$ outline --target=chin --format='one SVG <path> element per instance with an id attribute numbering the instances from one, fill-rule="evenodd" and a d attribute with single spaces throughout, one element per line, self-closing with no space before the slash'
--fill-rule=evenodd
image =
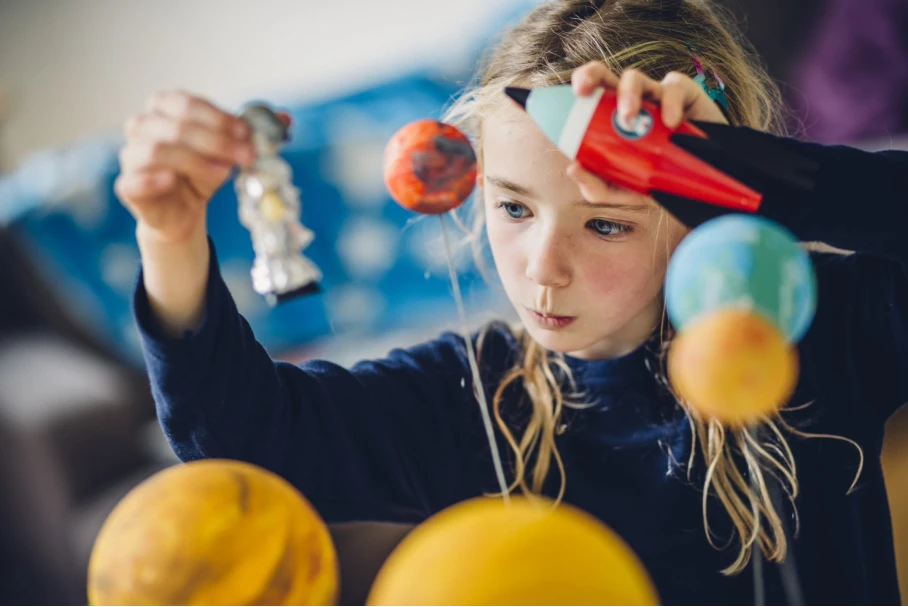
<path id="1" fill-rule="evenodd" d="M 565 354 L 578 351 L 583 350 L 591 346 L 596 341 L 590 339 L 589 335 L 584 335 L 576 332 L 561 330 L 553 331 L 526 324 L 526 327 L 530 335 L 539 345 L 548 350 L 553 352 Z"/>

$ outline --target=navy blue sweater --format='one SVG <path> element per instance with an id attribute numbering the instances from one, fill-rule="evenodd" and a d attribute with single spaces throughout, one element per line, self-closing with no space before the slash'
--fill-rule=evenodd
<path id="1" fill-rule="evenodd" d="M 373 520 L 418 523 L 444 507 L 497 488 L 461 337 L 447 333 L 434 341 L 347 369 L 327 362 L 310 362 L 299 367 L 270 359 L 237 309 L 222 279 L 213 248 L 204 319 L 199 329 L 175 340 L 160 336 L 139 279 L 134 303 L 159 418 L 176 453 L 181 459 L 230 458 L 252 462 L 282 475 L 302 491 L 328 521 Z M 908 397 L 908 282 L 903 264 L 908 260 L 908 154 L 866 152 L 790 142 L 822 165 L 817 190 L 774 216 L 804 240 L 817 240 L 859 252 L 851 256 L 814 255 L 820 293 L 816 319 L 800 346 L 802 369 L 792 405 L 813 404 L 786 414 L 786 420 L 806 431 L 846 436 L 862 445 L 866 459 L 856 491 L 846 494 L 859 464 L 857 450 L 842 441 L 789 437 L 802 487 L 796 502 L 801 525 L 793 547 L 805 599 L 810 604 L 899 604 L 890 516 L 880 463 L 884 422 Z M 594 407 L 566 414 L 567 431 L 556 439 L 566 467 L 566 501 L 594 514 L 624 537 L 644 561 L 665 604 L 754 604 L 751 573 L 726 577 L 719 572 L 735 558 L 737 544 L 720 551 L 708 545 L 701 514 L 703 464 L 697 459 L 689 481 L 685 465 L 692 446 L 689 423 L 680 408 L 658 386 L 648 368 L 649 349 L 646 345 L 620 359 L 596 361 L 566 359 Z M 505 328 L 493 327 L 480 352 L 483 381 L 490 392 L 518 357 L 517 343 Z M 722 545 L 732 529 L 719 501 L 711 500 L 709 521 Z M 786 601 L 777 567 L 766 566 L 767 603 L 782 604 Z M 520 424 L 519 398 L 512 392 L 507 415 Z"/>

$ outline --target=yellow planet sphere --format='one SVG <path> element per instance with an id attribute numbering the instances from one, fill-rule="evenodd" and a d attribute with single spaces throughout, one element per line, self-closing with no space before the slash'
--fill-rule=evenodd
<path id="1" fill-rule="evenodd" d="M 668 364 L 669 379 L 676 393 L 703 416 L 716 419 L 729 426 L 741 427 L 757 422 L 781 409 L 791 396 L 797 383 L 798 369 L 797 354 L 773 324 L 758 314 L 741 309 L 723 309 L 691 322 L 674 340 L 669 351 Z"/>
<path id="2" fill-rule="evenodd" d="M 329 605 L 337 603 L 339 585 L 337 556 L 326 526 L 308 501 L 282 478 L 253 465 L 229 460 L 204 460 L 163 470 L 132 490 L 116 507 L 105 522 L 94 544 L 87 578 L 90 604 L 149 605 Z"/>
<path id="3" fill-rule="evenodd" d="M 368 600 L 371 605 L 656 605 L 658 597 L 648 573 L 636 555 L 619 536 L 592 516 L 574 507 L 561 505 L 553 509 L 551 502 L 512 498 L 509 506 L 499 499 L 477 498 L 453 506 L 432 517 L 409 534 L 387 560 L 377 577 Z"/>

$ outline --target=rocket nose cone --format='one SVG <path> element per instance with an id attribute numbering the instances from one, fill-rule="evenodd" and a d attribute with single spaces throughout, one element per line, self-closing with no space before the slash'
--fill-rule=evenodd
<path id="1" fill-rule="evenodd" d="M 525 109 L 531 90 L 517 87 L 505 87 L 505 93 L 513 100 L 523 108 Z"/>

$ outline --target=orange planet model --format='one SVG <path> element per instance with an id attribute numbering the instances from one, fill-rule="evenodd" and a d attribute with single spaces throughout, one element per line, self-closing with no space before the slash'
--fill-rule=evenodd
<path id="1" fill-rule="evenodd" d="M 94 544 L 87 578 L 90 604 L 149 605 L 329 605 L 337 603 L 339 586 L 337 557 L 327 527 L 308 501 L 285 480 L 257 466 L 229 460 L 204 460 L 165 469 L 133 489 L 116 507 L 105 522 Z"/>
<path id="2" fill-rule="evenodd" d="M 798 362 L 795 350 L 771 322 L 758 314 L 743 309 L 724 309 L 708 315 L 688 325 L 673 342 L 669 353 L 668 368 L 670 381 L 678 395 L 704 416 L 716 419 L 731 426 L 740 427 L 759 422 L 761 418 L 770 416 L 784 406 L 793 393 L 798 378 Z"/>
<path id="3" fill-rule="evenodd" d="M 475 186 L 477 173 L 475 152 L 466 136 L 454 127 L 434 120 L 419 120 L 406 125 L 393 136 L 386 147 L 384 157 L 384 176 L 386 185 L 393 198 L 403 207 L 424 214 L 442 214 L 462 204 L 472 192 Z"/>
<path id="4" fill-rule="evenodd" d="M 391 555 L 378 574 L 368 600 L 369 605 L 656 605 L 659 599 L 650 576 L 636 554 L 617 534 L 594 517 L 575 507 L 564 504 L 554 507 L 550 501 L 513 497 L 508 505 L 499 499 L 477 498 L 456 504 L 429 519 L 409 534 Z"/>

